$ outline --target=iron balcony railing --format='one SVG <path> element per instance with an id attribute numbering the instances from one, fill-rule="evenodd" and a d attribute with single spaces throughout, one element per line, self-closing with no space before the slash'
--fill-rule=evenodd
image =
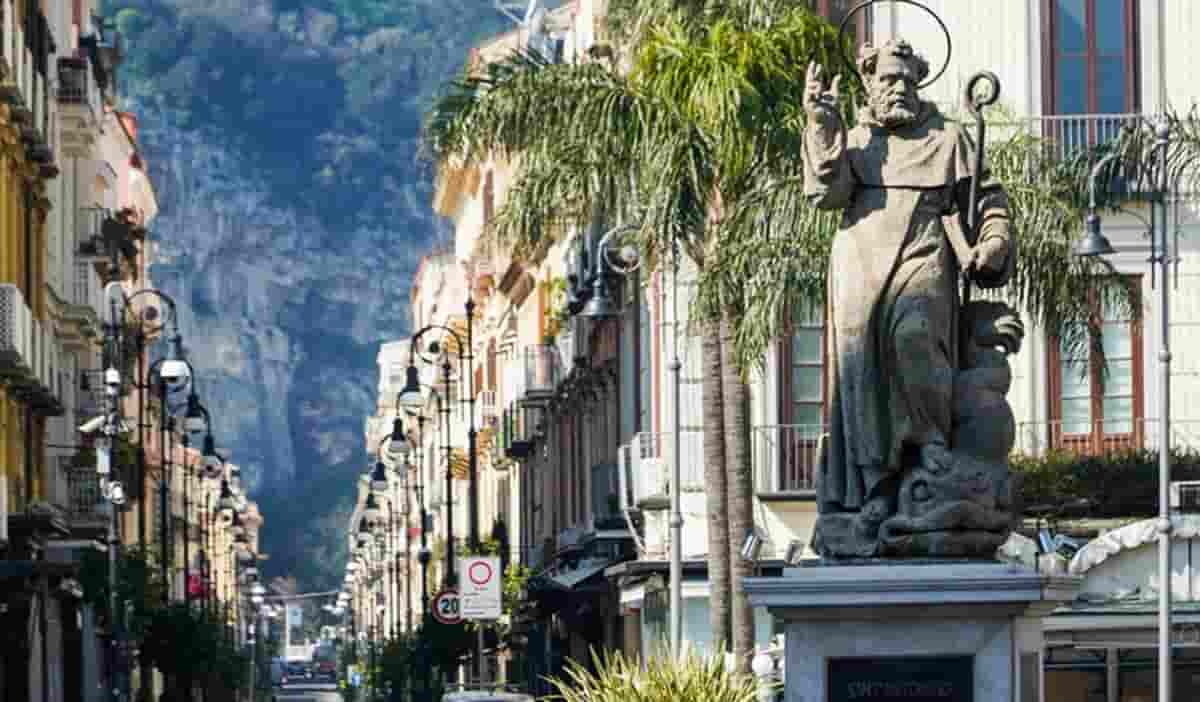
<path id="1" fill-rule="evenodd" d="M 67 493 L 66 511 L 69 519 L 76 522 L 96 522 L 103 523 L 108 520 L 110 507 L 101 490 L 100 479 L 93 466 L 72 466 L 73 457 L 61 457 L 62 472 L 66 479 Z"/>
<path id="2" fill-rule="evenodd" d="M 1017 423 L 1014 454 L 1040 456 L 1052 451 L 1061 451 L 1081 454 L 1096 455 L 1110 452 L 1142 449 L 1157 451 L 1162 445 L 1161 424 L 1157 418 L 1101 420 L 1060 420 Z M 1177 451 L 1200 451 L 1200 419 L 1171 419 L 1170 424 L 1170 448 Z"/>
<path id="3" fill-rule="evenodd" d="M 85 59 L 74 57 L 64 57 L 58 59 L 58 81 L 57 96 L 59 101 L 63 103 L 81 105 L 88 103 L 89 91 L 89 78 L 88 65 Z"/>
<path id="4" fill-rule="evenodd" d="M 767 425 L 754 427 L 752 438 L 753 462 L 756 493 L 762 494 L 804 492 L 814 490 L 822 446 L 829 429 L 824 425 Z"/>
<path id="5" fill-rule="evenodd" d="M 104 314 L 103 287 L 100 278 L 93 265 L 89 261 L 77 260 L 74 267 L 75 277 L 72 292 L 71 304 L 76 306 L 89 308 L 99 315 Z"/>
<path id="6" fill-rule="evenodd" d="M 77 243 L 76 254 L 81 259 L 91 260 L 107 258 L 109 254 L 108 247 L 105 242 L 102 233 L 104 221 L 108 215 L 107 210 L 97 207 L 81 207 L 78 211 L 76 239 Z"/>
<path id="7" fill-rule="evenodd" d="M 1120 136 L 1123 130 L 1137 128 L 1143 119 L 1142 115 L 1137 113 L 1114 114 L 1050 115 L 1030 119 L 1031 126 L 1035 128 L 1034 134 L 1039 135 L 1044 143 L 1054 156 L 1065 159 L 1085 149 L 1107 143 Z"/>
<path id="8" fill-rule="evenodd" d="M 481 390 L 477 398 L 477 404 L 479 417 L 485 423 L 491 424 L 498 416 L 497 393 L 495 390 Z"/>
<path id="9" fill-rule="evenodd" d="M 524 353 L 524 393 L 521 399 L 535 401 L 549 398 L 554 392 L 559 380 L 560 364 L 557 346 L 544 344 L 525 346 Z"/>

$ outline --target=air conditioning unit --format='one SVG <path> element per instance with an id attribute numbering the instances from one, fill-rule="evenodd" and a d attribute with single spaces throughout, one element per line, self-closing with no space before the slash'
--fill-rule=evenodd
<path id="1" fill-rule="evenodd" d="M 1200 481 L 1175 481 L 1169 485 L 1169 504 L 1172 511 L 1183 513 L 1200 513 Z"/>
<path id="2" fill-rule="evenodd" d="M 34 368 L 32 353 L 33 322 L 31 312 L 19 288 L 11 284 L 1 284 L 0 289 L 0 377 L 20 377 L 32 373 Z"/>
<path id="3" fill-rule="evenodd" d="M 666 508 L 666 500 L 669 493 L 669 488 L 667 484 L 667 473 L 665 463 L 661 458 L 652 457 L 635 460 L 633 474 L 633 486 L 636 504 L 643 509 L 653 510 Z"/>

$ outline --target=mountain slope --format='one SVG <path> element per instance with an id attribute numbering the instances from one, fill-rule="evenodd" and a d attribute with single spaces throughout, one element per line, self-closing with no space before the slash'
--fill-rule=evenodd
<path id="1" fill-rule="evenodd" d="M 419 155 L 421 117 L 434 92 L 459 69 L 471 46 L 508 23 L 484 0 L 121 0 L 106 8 L 126 40 L 127 58 L 121 69 L 123 100 L 140 118 L 140 133 L 162 209 L 153 231 L 159 250 L 152 280 L 179 301 L 185 344 L 198 373 L 199 390 L 214 415 L 218 444 L 231 448 L 268 520 L 261 547 L 269 554 L 268 573 L 297 575 L 303 588 L 337 585 L 346 519 L 354 482 L 367 463 L 361 424 L 374 405 L 376 344 L 405 334 L 408 284 L 419 253 L 447 233 L 431 212 L 432 171 Z"/>

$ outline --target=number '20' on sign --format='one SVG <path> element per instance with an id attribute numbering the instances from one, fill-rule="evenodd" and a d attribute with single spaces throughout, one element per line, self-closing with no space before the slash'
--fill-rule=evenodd
<path id="1" fill-rule="evenodd" d="M 456 624 L 462 622 L 461 607 L 461 600 L 458 592 L 454 590 L 444 590 L 435 597 L 433 611 L 434 618 L 444 624 Z"/>

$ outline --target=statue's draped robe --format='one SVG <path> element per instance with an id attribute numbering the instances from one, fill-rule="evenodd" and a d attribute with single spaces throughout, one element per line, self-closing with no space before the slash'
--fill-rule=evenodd
<path id="1" fill-rule="evenodd" d="M 951 447 L 953 380 L 957 369 L 959 300 L 959 262 L 946 230 L 957 225 L 957 213 L 966 211 L 975 150 L 965 130 L 926 103 L 914 125 L 889 130 L 864 119 L 826 151 L 811 129 L 805 141 L 806 194 L 819 208 L 845 208 L 842 224 L 833 244 L 828 281 L 827 377 L 831 391 L 830 430 L 818 479 L 818 499 L 821 512 L 858 511 L 875 493 L 884 494 L 907 459 L 929 442 Z M 1008 241 L 1007 205 L 1003 191 L 985 178 L 979 190 L 980 240 L 998 236 Z M 1015 253 L 1009 241 L 1006 271 L 986 281 L 992 287 L 1011 275 Z"/>

